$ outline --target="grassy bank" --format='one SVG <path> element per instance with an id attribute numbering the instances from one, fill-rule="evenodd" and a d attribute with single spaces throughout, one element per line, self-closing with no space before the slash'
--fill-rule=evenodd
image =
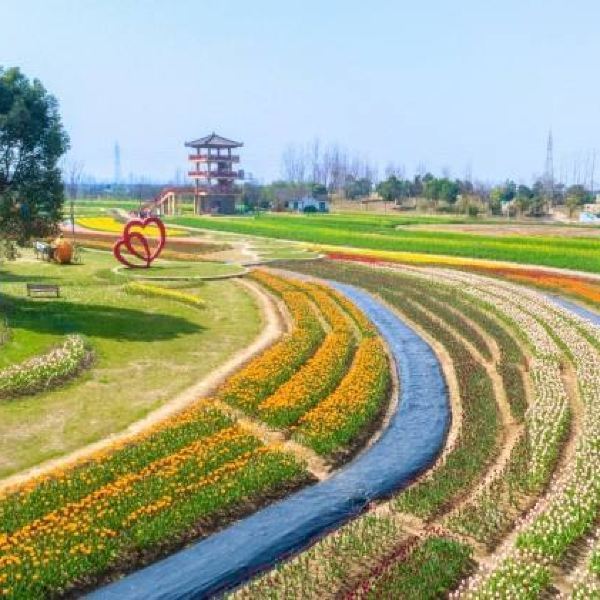
<path id="1" fill-rule="evenodd" d="M 129 295 L 121 289 L 126 278 L 106 276 L 115 262 L 108 253 L 86 252 L 83 265 L 61 266 L 30 259 L 4 264 L 0 270 L 0 312 L 7 317 L 13 335 L 0 351 L 0 369 L 46 351 L 69 334 L 80 333 L 89 339 L 98 357 L 91 371 L 62 388 L 0 404 L 0 476 L 4 476 L 69 451 L 123 429 L 201 378 L 252 340 L 261 326 L 258 308 L 246 291 L 231 281 L 207 282 L 186 288 L 186 293 L 197 294 L 205 303 L 204 310 L 197 310 L 169 298 L 147 298 Z M 58 283 L 61 287 L 61 299 L 33 300 L 25 296 L 25 282 Z"/>

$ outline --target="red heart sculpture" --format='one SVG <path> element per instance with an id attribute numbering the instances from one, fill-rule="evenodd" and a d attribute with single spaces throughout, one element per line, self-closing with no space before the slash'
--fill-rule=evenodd
<path id="1" fill-rule="evenodd" d="M 143 219 L 131 219 L 125 226 L 121 238 L 113 245 L 113 254 L 118 261 L 130 268 L 148 268 L 151 264 L 160 254 L 166 242 L 166 231 L 164 225 L 160 219 L 156 217 L 150 217 Z M 142 229 L 153 224 L 157 226 L 159 233 L 158 244 L 152 252 L 146 236 L 139 231 L 130 231 L 134 227 L 138 227 Z M 122 255 L 122 250 L 124 246 L 128 252 L 146 264 L 135 264 Z M 139 242 L 142 247 L 142 252 L 133 245 L 133 241 Z"/>

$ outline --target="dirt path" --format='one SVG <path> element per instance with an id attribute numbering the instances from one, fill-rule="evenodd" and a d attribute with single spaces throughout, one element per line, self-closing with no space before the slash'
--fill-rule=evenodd
<path id="1" fill-rule="evenodd" d="M 326 479 L 330 474 L 332 469 L 326 460 L 311 449 L 293 440 L 287 438 L 283 431 L 270 427 L 260 420 L 251 417 L 239 410 L 232 407 L 224 402 L 215 399 L 212 402 L 219 410 L 233 418 L 237 422 L 266 444 L 279 444 L 286 451 L 293 455 L 301 461 L 306 463 L 308 469 L 317 479 L 322 480 Z"/>
<path id="2" fill-rule="evenodd" d="M 263 351 L 277 341 L 286 329 L 286 320 L 271 297 L 257 285 L 247 280 L 237 279 L 236 283 L 245 287 L 257 299 L 263 316 L 264 326 L 260 334 L 250 345 L 234 354 L 228 361 L 212 371 L 209 375 L 142 419 L 132 424 L 122 432 L 109 436 L 66 455 L 53 459 L 4 479 L 0 481 L 0 491 L 22 483 L 30 479 L 47 473 L 55 469 L 64 467 L 85 459 L 85 457 L 114 443 L 133 436 L 176 413 L 184 409 L 200 397 L 208 396 L 229 376 L 256 355 Z"/>

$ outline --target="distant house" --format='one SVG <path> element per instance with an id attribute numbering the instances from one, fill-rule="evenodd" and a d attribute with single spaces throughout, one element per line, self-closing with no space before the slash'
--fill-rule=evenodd
<path id="1" fill-rule="evenodd" d="M 291 200 L 286 203 L 286 209 L 297 212 L 313 212 L 326 213 L 330 211 L 330 201 L 326 198 L 314 198 L 311 196 L 305 196 L 300 198 Z"/>
<path id="2" fill-rule="evenodd" d="M 579 220 L 581 223 L 592 223 L 596 224 L 600 223 L 600 214 L 596 213 L 585 211 L 580 213 Z"/>

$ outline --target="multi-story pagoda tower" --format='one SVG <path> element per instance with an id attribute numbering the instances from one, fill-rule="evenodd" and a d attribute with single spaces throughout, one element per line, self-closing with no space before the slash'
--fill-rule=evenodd
<path id="1" fill-rule="evenodd" d="M 230 214 L 235 212 L 235 203 L 238 192 L 236 188 L 236 180 L 244 179 L 244 171 L 233 167 L 238 165 L 240 156 L 232 154 L 232 150 L 243 146 L 243 144 L 220 136 L 214 133 L 194 141 L 187 142 L 184 146 L 194 148 L 194 153 L 189 155 L 189 159 L 194 166 L 188 174 L 195 182 L 194 193 L 194 209 L 196 214 L 207 213 Z"/>

